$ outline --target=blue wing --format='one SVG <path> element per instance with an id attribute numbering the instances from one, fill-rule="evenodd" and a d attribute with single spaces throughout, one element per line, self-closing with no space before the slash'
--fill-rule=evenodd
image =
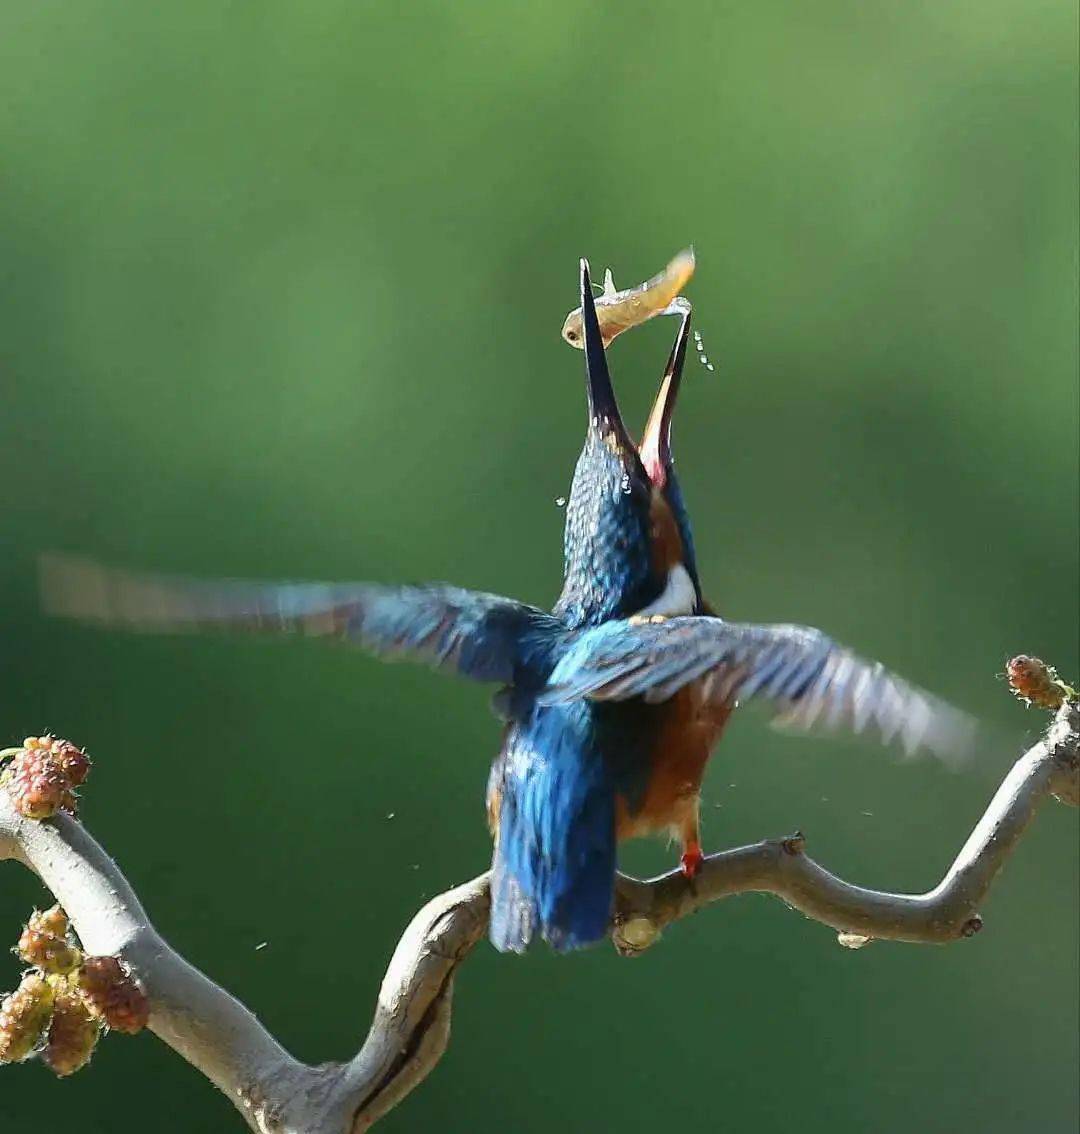
<path id="1" fill-rule="evenodd" d="M 864 660 L 816 630 L 799 626 L 738 624 L 711 617 L 679 617 L 657 622 L 613 621 L 580 634 L 561 656 L 538 700 L 552 705 L 577 699 L 620 700 L 641 696 L 648 702 L 662 702 L 691 683 L 699 682 L 703 700 L 726 705 L 757 698 L 771 702 L 779 725 L 807 729 L 818 723 L 861 732 L 868 724 L 876 727 L 886 743 L 898 737 L 908 755 L 926 747 L 945 760 L 958 760 L 969 753 L 974 734 L 973 721 L 965 714 L 893 674 L 879 664 Z"/>
<path id="2" fill-rule="evenodd" d="M 375 653 L 412 657 L 481 681 L 512 683 L 518 667 L 533 660 L 536 649 L 563 629 L 558 621 L 542 610 L 510 599 L 442 584 L 396 587 L 362 583 L 274 583 L 238 580 L 206 581 L 191 578 L 120 571 L 87 559 L 52 554 L 41 557 L 39 573 L 43 607 L 50 614 L 141 630 L 180 630 L 210 627 L 331 637 L 362 645 Z"/>

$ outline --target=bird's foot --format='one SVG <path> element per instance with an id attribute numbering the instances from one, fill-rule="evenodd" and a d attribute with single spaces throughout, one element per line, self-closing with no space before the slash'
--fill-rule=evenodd
<path id="1" fill-rule="evenodd" d="M 687 879 L 692 881 L 697 875 L 705 857 L 699 844 L 691 844 L 686 847 L 680 859 L 680 867 L 683 874 Z"/>

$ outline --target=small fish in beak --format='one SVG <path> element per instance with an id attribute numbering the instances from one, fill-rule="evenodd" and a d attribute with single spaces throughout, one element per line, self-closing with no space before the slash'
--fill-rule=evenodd
<path id="1" fill-rule="evenodd" d="M 677 254 L 661 273 L 635 287 L 620 291 L 616 291 L 610 270 L 606 274 L 603 294 L 595 298 L 595 308 L 604 347 L 608 346 L 620 334 L 660 314 L 678 314 L 683 312 L 680 293 L 693 274 L 696 266 L 695 256 L 692 247 Z M 582 308 L 578 307 L 567 316 L 562 329 L 562 339 L 577 349 L 584 349 L 585 341 L 583 327 Z"/>

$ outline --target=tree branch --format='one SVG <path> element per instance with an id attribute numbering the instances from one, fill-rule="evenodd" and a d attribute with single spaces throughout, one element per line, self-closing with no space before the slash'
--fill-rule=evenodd
<path id="1" fill-rule="evenodd" d="M 874 937 L 914 943 L 945 943 L 975 934 L 983 925 L 977 907 L 1037 811 L 1049 794 L 1075 806 L 1080 805 L 1080 760 L 1078 744 L 1080 705 L 1065 703 L 1045 737 L 1020 758 L 1010 770 L 940 884 L 922 894 L 907 895 L 867 889 L 839 879 L 804 853 L 803 836 L 767 840 L 707 857 L 692 884 L 677 871 L 649 881 L 620 877 L 613 940 L 620 951 L 631 955 L 651 945 L 667 925 L 727 896 L 750 892 L 771 893 L 808 916 L 839 931 L 842 943 L 856 948 Z"/>
<path id="2" fill-rule="evenodd" d="M 64 815 L 40 823 L 19 817 L 5 791 L 0 791 L 0 859 L 16 859 L 36 873 L 66 910 L 87 951 L 120 956 L 143 983 L 151 1002 L 150 1028 L 231 1098 L 253 1130 L 266 1134 L 355 1134 L 370 1127 L 422 1081 L 442 1056 L 449 1038 L 453 979 L 458 965 L 486 932 L 489 900 L 487 874 L 437 897 L 420 910 L 402 936 L 385 974 L 369 1033 L 356 1056 L 349 1062 L 308 1067 L 286 1052 L 248 1009 L 176 953 L 154 928 L 119 868 L 78 822 Z M 982 925 L 976 909 L 1047 795 L 1080 805 L 1080 710 L 1075 702 L 1063 706 L 1048 734 L 1016 762 L 942 881 L 926 894 L 906 895 L 864 889 L 839 879 L 804 854 L 802 836 L 770 840 L 709 856 L 692 884 L 677 871 L 646 882 L 619 875 L 612 938 L 620 953 L 635 954 L 654 943 L 666 926 L 725 896 L 748 892 L 770 893 L 841 933 L 841 940 L 854 946 L 874 937 L 913 942 L 943 943 L 968 936 Z"/>

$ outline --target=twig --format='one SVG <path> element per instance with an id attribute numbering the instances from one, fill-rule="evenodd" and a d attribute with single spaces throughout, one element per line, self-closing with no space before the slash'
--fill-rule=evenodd
<path id="1" fill-rule="evenodd" d="M 449 1035 L 453 981 L 457 966 L 486 932 L 489 900 L 487 874 L 434 898 L 416 915 L 400 940 L 385 975 L 368 1036 L 350 1062 L 309 1067 L 287 1053 L 248 1009 L 182 958 L 157 933 L 120 869 L 78 822 L 64 815 L 40 823 L 16 814 L 6 792 L 0 791 L 0 859 L 16 859 L 35 872 L 67 911 L 87 951 L 121 956 L 143 983 L 152 1003 L 150 1028 L 231 1098 L 252 1129 L 266 1134 L 355 1134 L 370 1127 L 424 1079 L 444 1053 Z M 865 889 L 839 879 L 804 854 L 802 836 L 771 840 L 709 856 L 692 884 L 677 871 L 646 882 L 619 875 L 612 938 L 620 953 L 634 954 L 653 944 L 667 925 L 721 898 L 742 892 L 767 892 L 839 931 L 849 945 L 876 938 L 940 944 L 969 936 L 982 925 L 976 908 L 1042 802 L 1049 794 L 1075 806 L 1080 804 L 1080 706 L 1064 705 L 1047 735 L 1015 763 L 943 880 L 925 895 L 903 895 Z"/>

